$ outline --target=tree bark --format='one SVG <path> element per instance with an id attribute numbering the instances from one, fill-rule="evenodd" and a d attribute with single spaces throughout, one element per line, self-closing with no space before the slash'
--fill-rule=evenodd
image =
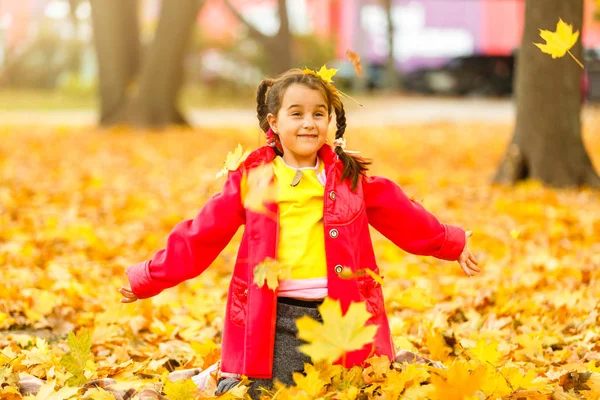
<path id="1" fill-rule="evenodd" d="M 187 121 L 179 111 L 177 105 L 177 96 L 183 83 L 183 61 L 197 14 L 202 4 L 201 0 L 163 0 L 159 23 L 156 31 L 154 40 L 145 60 L 141 73 L 139 91 L 134 104 L 134 113 L 137 125 L 164 126 L 173 123 L 181 125 L 187 125 Z"/>
<path id="2" fill-rule="evenodd" d="M 555 187 L 567 187 L 584 185 L 600 187 L 600 179 L 594 170 L 582 141 L 580 116 L 582 97 L 580 85 L 582 70 L 568 54 L 564 58 L 552 59 L 550 55 L 542 53 L 533 43 L 544 43 L 539 34 L 539 29 L 555 30 L 559 16 L 566 22 L 573 25 L 574 30 L 582 31 L 583 17 L 583 0 L 526 0 L 524 32 L 517 62 L 516 93 L 517 120 L 513 137 L 494 179 L 496 183 L 514 183 L 521 180 L 534 179 Z M 578 59 L 582 60 L 581 37 L 571 51 Z"/>
<path id="3" fill-rule="evenodd" d="M 249 36 L 258 41 L 264 48 L 267 54 L 269 60 L 270 72 L 274 74 L 280 74 L 293 67 L 292 42 L 292 35 L 290 30 L 287 4 L 287 0 L 278 0 L 278 14 L 280 22 L 280 26 L 278 32 L 273 36 L 265 35 L 243 17 L 239 11 L 234 7 L 229 0 L 224 0 L 224 3 L 230 11 L 240 22 L 246 26 L 249 32 Z"/>
<path id="4" fill-rule="evenodd" d="M 92 10 L 92 21 L 99 74 L 100 120 L 100 125 L 109 125 L 121 123 L 127 120 L 128 97 L 127 93 L 134 83 L 139 64 L 140 42 L 137 15 L 137 0 L 91 0 Z"/>
<path id="5" fill-rule="evenodd" d="M 395 43 L 395 28 L 393 22 L 393 6 L 394 0 L 383 0 L 383 4 L 386 14 L 388 25 L 388 38 L 389 52 L 386 60 L 385 75 L 385 88 L 389 90 L 396 90 L 400 85 L 400 80 L 395 65 L 394 51 Z"/>
<path id="6" fill-rule="evenodd" d="M 157 30 L 142 63 L 140 61 L 141 48 L 139 34 L 137 0 L 91 0 L 94 40 L 99 66 L 100 125 L 128 124 L 143 127 L 161 128 L 170 124 L 189 125 L 177 107 L 177 96 L 183 82 L 183 60 L 197 14 L 204 0 L 163 0 Z"/>

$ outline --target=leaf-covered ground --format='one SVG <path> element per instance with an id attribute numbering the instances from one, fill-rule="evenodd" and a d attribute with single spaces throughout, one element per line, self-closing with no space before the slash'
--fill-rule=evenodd
<path id="1" fill-rule="evenodd" d="M 156 387 L 172 399 L 202 397 L 188 383 L 170 384 L 165 377 L 169 371 L 212 365 L 218 358 L 227 286 L 241 232 L 205 274 L 149 300 L 121 305 L 117 288 L 126 283 L 125 267 L 148 258 L 165 244 L 166 235 L 177 222 L 194 216 L 205 201 L 220 189 L 221 181 L 214 179 L 228 153 L 239 142 L 252 149 L 263 142 L 258 129 L 174 131 L 166 133 L 60 128 L 7 128 L 0 130 L 0 398 L 15 399 L 119 398 L 118 389 Z M 550 190 L 530 181 L 512 188 L 489 185 L 512 131 L 509 125 L 467 124 L 433 124 L 374 130 L 348 129 L 348 147 L 375 159 L 370 172 L 392 178 L 443 221 L 458 224 L 475 231 L 470 243 L 483 267 L 483 273 L 470 278 L 463 274 L 458 264 L 405 254 L 374 231 L 374 244 L 384 280 L 384 295 L 396 346 L 418 352 L 449 367 L 446 371 L 417 365 L 391 365 L 384 360 L 374 360 L 371 369 L 346 371 L 324 366 L 297 377 L 298 388 L 277 391 L 277 398 L 325 398 L 491 399 L 507 397 L 515 399 L 583 398 L 597 399 L 600 392 L 600 192 L 587 190 Z M 584 138 L 597 170 L 600 170 L 600 124 L 595 117 L 587 121 Z M 28 375 L 42 379 L 43 385 L 37 396 L 22 396 L 17 381 Z M 108 377 L 115 379 L 114 392 L 84 386 L 91 381 Z"/>

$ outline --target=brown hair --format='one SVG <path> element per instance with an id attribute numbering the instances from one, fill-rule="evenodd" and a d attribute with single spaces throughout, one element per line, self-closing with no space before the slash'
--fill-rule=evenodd
<path id="1" fill-rule="evenodd" d="M 334 139 L 342 139 L 346 128 L 345 110 L 337 91 L 330 85 L 325 82 L 317 75 L 306 73 L 299 69 L 292 69 L 273 79 L 266 79 L 261 82 L 257 90 L 257 116 L 261 129 L 266 133 L 270 127 L 266 116 L 270 113 L 276 116 L 281 107 L 285 92 L 292 84 L 301 84 L 311 89 L 320 91 L 327 102 L 329 115 L 335 110 L 337 130 Z M 352 190 L 356 189 L 360 175 L 364 176 L 371 161 L 345 153 L 341 147 L 336 146 L 335 151 L 343 165 L 342 181 L 350 176 L 352 183 Z M 275 152 L 281 156 L 281 151 L 275 147 Z"/>

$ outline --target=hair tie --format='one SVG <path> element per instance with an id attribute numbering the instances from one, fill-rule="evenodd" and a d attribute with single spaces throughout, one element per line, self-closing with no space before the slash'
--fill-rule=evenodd
<path id="1" fill-rule="evenodd" d="M 269 128 L 267 132 L 265 134 L 266 141 L 268 146 L 276 148 L 282 153 L 283 153 L 283 148 L 278 138 L 271 128 Z"/>
<path id="2" fill-rule="evenodd" d="M 348 154 L 360 154 L 360 151 L 345 150 L 346 146 L 346 139 L 342 137 L 334 140 L 333 143 L 335 147 L 339 147 L 343 150 L 342 151 Z"/>

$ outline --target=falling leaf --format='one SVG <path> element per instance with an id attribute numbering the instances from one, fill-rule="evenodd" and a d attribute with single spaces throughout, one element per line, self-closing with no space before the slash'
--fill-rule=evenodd
<path id="1" fill-rule="evenodd" d="M 267 214 L 268 212 L 265 206 L 265 203 L 271 203 L 276 201 L 277 197 L 277 187 L 273 182 L 274 175 L 272 165 L 270 164 L 264 164 L 250 170 L 247 175 L 247 179 L 241 184 L 245 184 L 246 188 L 244 191 L 243 200 L 244 206 L 251 211 L 258 213 Z"/>
<path id="2" fill-rule="evenodd" d="M 269 289 L 274 290 L 279 286 L 279 279 L 291 279 L 291 267 L 282 264 L 276 260 L 271 258 L 267 258 L 257 265 L 254 269 L 254 277 L 253 281 L 257 286 L 262 287 L 266 282 Z"/>
<path id="3" fill-rule="evenodd" d="M 364 271 L 376 281 L 379 285 L 383 285 L 383 278 L 372 270 L 370 269 L 365 269 Z"/>
<path id="4" fill-rule="evenodd" d="M 555 32 L 540 29 L 540 35 L 546 42 L 545 44 L 537 43 L 533 43 L 543 52 L 551 55 L 553 59 L 563 57 L 568 52 L 575 61 L 583 68 L 583 64 L 570 52 L 570 50 L 578 40 L 579 35 L 579 31 L 573 32 L 573 26 L 567 24 L 561 19 L 559 19 Z"/>
<path id="5" fill-rule="evenodd" d="M 299 346 L 299 350 L 310 357 L 314 361 L 325 360 L 331 362 L 335 362 L 347 352 L 360 349 L 367 343 L 371 343 L 377 330 L 377 326 L 365 324 L 371 318 L 371 314 L 366 310 L 366 306 L 364 302 L 351 303 L 345 315 L 342 315 L 340 302 L 327 297 L 319 307 L 323 322 L 318 322 L 307 316 L 300 317 L 296 322 L 299 331 L 298 338 L 309 343 Z"/>
<path id="6" fill-rule="evenodd" d="M 243 151 L 241 144 L 238 144 L 236 148 L 233 152 L 228 152 L 224 165 L 223 169 L 217 173 L 216 177 L 217 179 L 225 175 L 230 171 L 236 171 L 239 167 L 246 159 L 251 152 L 250 150 Z"/>
<path id="7" fill-rule="evenodd" d="M 347 48 L 346 53 L 349 59 L 352 63 L 354 67 L 355 71 L 358 76 L 361 76 L 363 71 L 360 62 L 360 56 L 349 49 L 348 50 Z"/>

